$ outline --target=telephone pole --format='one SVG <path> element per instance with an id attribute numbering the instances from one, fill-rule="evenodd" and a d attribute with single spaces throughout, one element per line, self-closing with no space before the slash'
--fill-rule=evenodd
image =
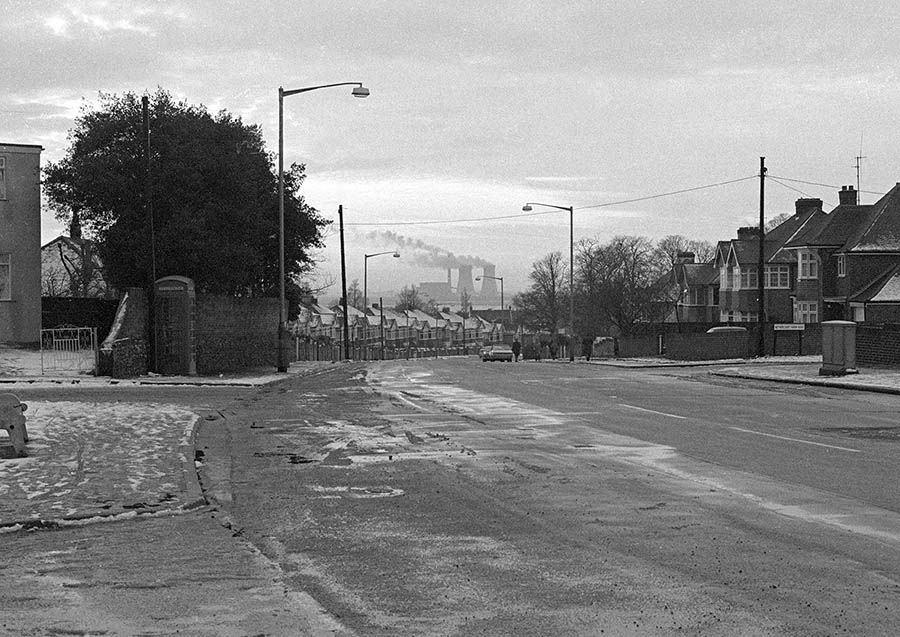
<path id="1" fill-rule="evenodd" d="M 760 358 L 765 355 L 765 335 L 764 331 L 765 321 L 765 302 L 764 298 L 765 290 L 765 221 L 764 204 L 766 168 L 765 163 L 765 157 L 760 157 L 760 169 L 759 232 L 758 275 L 758 341 L 757 354 Z"/>

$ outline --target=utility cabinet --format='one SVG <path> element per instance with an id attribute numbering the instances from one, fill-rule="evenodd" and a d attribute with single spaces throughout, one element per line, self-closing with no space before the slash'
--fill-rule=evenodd
<path id="1" fill-rule="evenodd" d="M 823 322 L 821 325 L 822 329 L 823 347 L 822 352 L 823 364 L 819 371 L 819 375 L 841 375 L 857 373 L 855 345 L 856 337 L 856 322 L 837 320 Z"/>

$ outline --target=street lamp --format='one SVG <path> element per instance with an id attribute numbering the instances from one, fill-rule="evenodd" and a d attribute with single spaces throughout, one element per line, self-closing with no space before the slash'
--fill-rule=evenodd
<path id="1" fill-rule="evenodd" d="M 370 254 L 365 254 L 364 265 L 364 311 L 368 311 L 367 290 L 367 263 L 369 258 L 382 255 L 391 254 L 395 259 L 400 257 L 400 252 L 396 250 L 394 251 L 388 251 Z"/>
<path id="2" fill-rule="evenodd" d="M 573 207 L 567 207 L 549 204 L 534 202 L 529 202 L 524 205 L 522 210 L 529 213 L 533 210 L 532 206 L 539 206 L 568 211 L 570 218 L 570 244 L 569 291 L 569 353 L 570 362 L 574 362 L 574 287 L 573 282 L 574 260 Z"/>
<path id="3" fill-rule="evenodd" d="M 279 206 L 279 299 L 280 303 L 278 337 L 277 372 L 287 372 L 287 361 L 285 360 L 284 343 L 286 332 L 287 313 L 285 289 L 285 236 L 284 203 L 283 144 L 283 103 L 284 97 L 320 89 L 350 85 L 354 86 L 351 94 L 355 97 L 364 98 L 369 96 L 369 90 L 360 83 L 356 82 L 339 83 L 315 86 L 289 90 L 285 90 L 281 87 L 278 88 L 279 117 L 278 144 L 278 174 L 279 188 L 278 192 Z"/>
<path id="4" fill-rule="evenodd" d="M 504 302 L 503 281 L 503 277 L 499 277 L 487 275 L 482 275 L 474 277 L 476 281 L 480 281 L 483 279 L 491 279 L 496 280 L 500 282 L 501 312 L 505 307 Z"/>

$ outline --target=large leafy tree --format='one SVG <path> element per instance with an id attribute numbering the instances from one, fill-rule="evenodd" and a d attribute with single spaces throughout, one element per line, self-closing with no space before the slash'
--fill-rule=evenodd
<path id="1" fill-rule="evenodd" d="M 259 125 L 247 125 L 224 110 L 212 116 L 204 107 L 177 101 L 161 88 L 149 98 L 150 144 L 149 178 L 155 252 L 156 276 L 179 275 L 191 277 L 200 291 L 239 296 L 278 295 L 278 187 L 273 155 L 266 153 Z M 147 286 L 152 278 L 151 225 L 145 198 L 146 161 L 140 96 L 128 92 L 121 96 L 102 94 L 96 110 L 83 109 L 69 135 L 70 145 L 64 158 L 47 166 L 44 177 L 45 191 L 60 220 L 66 222 L 77 213 L 87 235 L 96 240 L 108 281 L 114 286 Z M 327 223 L 298 193 L 306 167 L 294 163 L 285 173 L 285 266 L 289 279 L 297 279 L 313 266 L 311 251 L 322 246 L 322 229 Z"/>

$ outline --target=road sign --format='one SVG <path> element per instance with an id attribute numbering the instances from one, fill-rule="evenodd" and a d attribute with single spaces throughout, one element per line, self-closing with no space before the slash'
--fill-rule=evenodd
<path id="1" fill-rule="evenodd" d="M 775 331 L 802 331 L 805 329 L 805 325 L 801 323 L 777 323 L 773 325 Z"/>

